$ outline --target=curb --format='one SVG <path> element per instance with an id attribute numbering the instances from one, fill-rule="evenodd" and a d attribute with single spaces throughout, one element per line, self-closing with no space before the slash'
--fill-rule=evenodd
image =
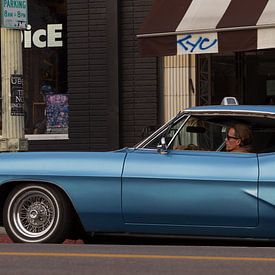
<path id="1" fill-rule="evenodd" d="M 0 227 L 0 236 L 3 235 L 7 235 L 7 234 L 4 227 Z"/>
<path id="2" fill-rule="evenodd" d="M 13 243 L 13 242 L 9 237 L 4 235 L 0 235 L 0 244 L 9 243 Z M 83 244 L 85 243 L 81 240 L 70 240 L 68 239 L 64 241 L 63 244 Z"/>
<path id="3" fill-rule="evenodd" d="M 0 227 L 0 243 L 12 243 L 11 239 L 7 236 L 6 229 L 5 231 L 4 227 Z"/>
<path id="4" fill-rule="evenodd" d="M 11 239 L 7 236 L 5 229 L 2 227 L 0 227 L 0 243 L 13 243 Z M 83 240 L 79 239 L 80 240 L 70 240 L 68 239 L 64 241 L 63 244 L 84 244 Z"/>
<path id="5" fill-rule="evenodd" d="M 0 235 L 0 243 L 12 243 L 11 239 L 7 236 L 3 235 Z"/>

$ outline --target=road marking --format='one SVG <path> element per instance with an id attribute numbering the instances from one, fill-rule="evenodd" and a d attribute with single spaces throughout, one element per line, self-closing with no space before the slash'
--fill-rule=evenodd
<path id="1" fill-rule="evenodd" d="M 0 256 L 7 256 L 30 257 L 83 257 L 90 258 L 109 258 L 132 259 L 156 259 L 179 260 L 187 260 L 210 261 L 242 261 L 265 262 L 275 262 L 275 258 L 266 258 L 262 257 L 258 258 L 254 257 L 234 257 L 212 256 L 187 256 L 165 255 L 149 255 L 143 254 L 145 255 L 139 254 L 108 254 L 86 253 L 62 253 L 26 252 L 0 252 Z"/>

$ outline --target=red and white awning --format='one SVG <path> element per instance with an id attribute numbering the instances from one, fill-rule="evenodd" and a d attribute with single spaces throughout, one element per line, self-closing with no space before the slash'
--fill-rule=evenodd
<path id="1" fill-rule="evenodd" d="M 275 0 L 156 0 L 149 15 L 146 19 L 141 28 L 138 37 L 141 54 L 144 56 L 155 56 L 185 54 L 220 53 L 225 52 L 247 51 L 250 50 L 275 48 Z"/>

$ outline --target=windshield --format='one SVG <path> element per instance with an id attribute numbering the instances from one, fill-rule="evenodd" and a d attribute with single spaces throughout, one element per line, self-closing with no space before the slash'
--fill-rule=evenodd
<path id="1" fill-rule="evenodd" d="M 182 114 L 184 113 L 179 112 L 176 116 L 158 129 L 146 138 L 134 146 L 134 148 L 146 148 L 146 145 L 156 139 L 159 140 L 158 138 L 160 135 L 160 139 L 162 137 L 164 132 L 167 131 L 167 128 L 171 127 L 174 123 L 176 121 L 179 119 L 184 119 L 184 121 L 187 117 L 187 115 Z M 158 141 L 156 141 L 156 146 L 158 145 Z"/>

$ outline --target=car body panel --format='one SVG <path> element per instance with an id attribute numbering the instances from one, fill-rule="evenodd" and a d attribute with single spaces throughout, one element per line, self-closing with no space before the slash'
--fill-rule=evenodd
<path id="1" fill-rule="evenodd" d="M 164 155 L 159 154 L 156 150 L 137 150 L 128 154 L 125 163 L 122 182 L 122 206 L 125 222 L 129 223 L 154 224 L 166 224 L 178 226 L 215 226 L 255 227 L 258 223 L 258 162 L 256 154 L 237 154 L 210 152 L 171 151 Z"/>
<path id="2" fill-rule="evenodd" d="M 259 208 L 260 222 L 263 227 L 266 230 L 270 229 L 275 237 L 275 225 L 274 221 L 275 213 L 275 176 L 274 178 L 275 172 L 275 153 L 268 153 L 266 154 L 259 154 L 259 187 L 260 185 L 259 192 Z"/>
<path id="3" fill-rule="evenodd" d="M 117 152 L 110 152 L 102 153 L 86 152 L 72 153 L 68 152 L 60 153 L 51 152 L 31 153 L 0 153 L 0 160 L 1 164 L 0 171 L 0 185 L 10 181 L 23 181 L 30 182 L 34 181 L 45 182 L 49 182 L 61 188 L 67 194 L 80 218 L 83 225 L 89 231 L 97 231 L 104 227 L 104 230 L 109 228 L 121 230 L 123 223 L 121 215 L 121 177 L 126 151 L 121 151 Z"/>

